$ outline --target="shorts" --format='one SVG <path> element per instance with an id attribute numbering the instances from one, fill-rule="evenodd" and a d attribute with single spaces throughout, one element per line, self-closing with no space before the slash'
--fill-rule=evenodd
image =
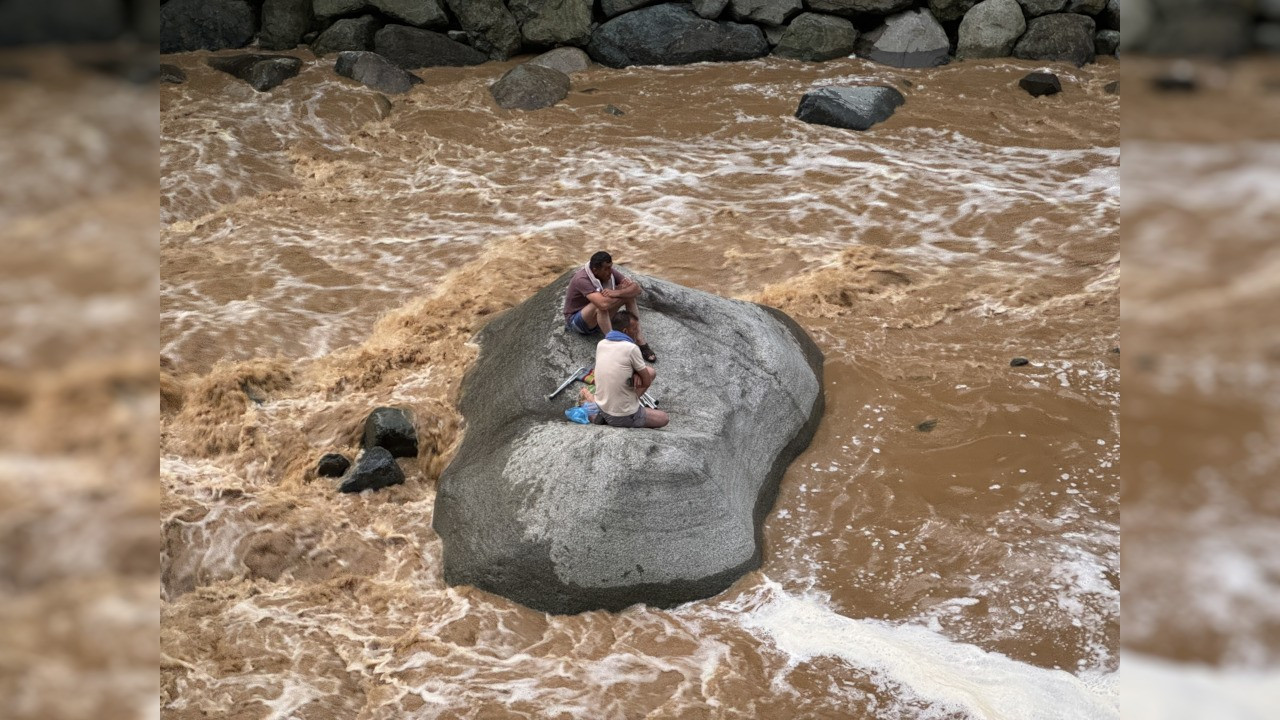
<path id="1" fill-rule="evenodd" d="M 579 310 L 566 320 L 566 328 L 574 331 L 582 335 L 591 335 L 599 333 L 599 327 L 591 328 L 586 325 L 585 321 L 582 317 L 582 311 Z"/>
<path id="2" fill-rule="evenodd" d="M 616 427 L 620 427 L 641 428 L 645 427 L 645 414 L 646 408 L 641 404 L 636 412 L 628 416 L 613 416 L 601 411 L 596 415 L 596 423 Z"/>

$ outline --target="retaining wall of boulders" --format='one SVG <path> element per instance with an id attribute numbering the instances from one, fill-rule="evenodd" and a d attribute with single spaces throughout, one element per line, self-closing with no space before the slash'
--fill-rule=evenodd
<path id="1" fill-rule="evenodd" d="M 896 66 L 930 66 L 958 58 L 1013 57 L 1049 61 L 1092 62 L 1098 54 L 1114 54 L 1120 43 L 1119 0 L 701 0 L 680 3 L 648 0 L 164 0 L 160 9 L 159 37 L 162 53 L 255 46 L 265 50 L 285 50 L 307 45 L 318 55 L 361 50 L 375 51 L 407 69 L 439 65 L 470 65 L 563 46 L 583 47 L 596 62 L 610 66 L 750 59 L 770 55 L 816 61 L 856 55 Z"/>

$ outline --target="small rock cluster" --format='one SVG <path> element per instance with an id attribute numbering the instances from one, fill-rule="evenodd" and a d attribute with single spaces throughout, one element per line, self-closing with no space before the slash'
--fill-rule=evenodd
<path id="1" fill-rule="evenodd" d="M 395 459 L 401 457 L 417 457 L 419 448 L 416 430 L 408 413 L 399 408 L 381 407 L 376 409 L 366 418 L 361 446 L 363 450 L 352 470 L 351 460 L 339 453 L 328 453 L 321 457 L 315 469 L 315 476 L 327 478 L 343 478 L 337 490 L 343 493 L 357 493 L 366 490 L 375 490 L 404 483 L 405 475 Z"/>
<path id="2" fill-rule="evenodd" d="M 288 50 L 305 43 L 320 56 L 350 51 L 373 51 L 407 71 L 423 67 L 473 65 L 522 53 L 565 47 L 582 47 L 596 63 L 612 66 L 746 60 L 770 55 L 805 61 L 821 61 L 854 55 L 900 67 L 939 65 L 952 59 L 1008 56 L 1047 61 L 1092 62 L 1097 54 L 1115 53 L 1119 43 L 1119 0 L 747 0 L 698 0 L 694 2 L 660 2 L 645 0 L 259 0 L 163 0 L 159 12 L 159 37 L 162 53 L 244 47 L 255 41 L 261 50 Z M 538 72 L 525 69 L 520 74 L 534 77 Z"/>

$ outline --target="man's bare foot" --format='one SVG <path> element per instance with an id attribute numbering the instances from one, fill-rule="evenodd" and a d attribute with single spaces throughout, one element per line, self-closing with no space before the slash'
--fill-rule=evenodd
<path id="1" fill-rule="evenodd" d="M 596 402 L 595 396 L 585 387 L 580 389 L 579 396 L 581 402 Z"/>

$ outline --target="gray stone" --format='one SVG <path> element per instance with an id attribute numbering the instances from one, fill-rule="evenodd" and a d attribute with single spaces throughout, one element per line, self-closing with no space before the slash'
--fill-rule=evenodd
<path id="1" fill-rule="evenodd" d="M 371 5 L 390 17 L 416 27 L 433 28 L 442 28 L 447 26 L 449 21 L 446 13 L 438 0 L 368 0 Z"/>
<path id="2" fill-rule="evenodd" d="M 313 11 L 315 16 L 323 20 L 327 20 L 332 18 L 356 14 L 362 11 L 367 5 L 367 0 L 313 0 Z"/>
<path id="3" fill-rule="evenodd" d="M 732 18 L 739 22 L 750 22 L 762 25 L 775 27 L 784 25 L 792 17 L 800 13 L 803 8 L 801 0 L 730 0 L 730 13 Z"/>
<path id="4" fill-rule="evenodd" d="M 187 74 L 180 67 L 173 65 L 163 63 L 159 65 L 159 80 L 164 83 L 179 84 L 186 82 L 187 78 Z"/>
<path id="5" fill-rule="evenodd" d="M 928 0 L 928 7 L 931 13 L 938 21 L 949 22 L 961 19 L 973 7 L 977 4 L 978 0 Z"/>
<path id="6" fill-rule="evenodd" d="M 566 75 L 570 75 L 588 70 L 591 65 L 591 60 L 585 51 L 575 47 L 564 47 L 552 50 L 542 54 L 529 61 L 528 64 L 544 67 L 559 71 Z"/>
<path id="7" fill-rule="evenodd" d="M 316 477 L 340 477 L 346 473 L 351 464 L 349 459 L 340 453 L 328 453 L 321 457 L 317 464 L 315 471 Z"/>
<path id="8" fill-rule="evenodd" d="M 766 55 L 770 48 L 761 29 L 755 25 L 709 20 L 700 17 L 687 6 L 670 4 L 649 7 L 620 16 L 601 25 L 592 35 L 587 51 L 596 62 L 613 67 L 636 65 L 676 65 L 708 61 L 735 61 L 752 59 Z"/>
<path id="9" fill-rule="evenodd" d="M 1021 59 L 1071 62 L 1079 66 L 1095 61 L 1095 25 L 1093 19 L 1084 15 L 1061 13 L 1042 16 L 1031 19 L 1026 32 L 1014 47 L 1013 56 Z"/>
<path id="10" fill-rule="evenodd" d="M 1017 0 L 1022 6 L 1027 17 L 1037 17 L 1049 14 L 1062 12 L 1066 7 L 1068 0 Z"/>
<path id="11" fill-rule="evenodd" d="M 605 106 L 605 112 L 612 115 L 617 116 L 621 116 L 625 115 L 625 111 L 611 104 Z"/>
<path id="12" fill-rule="evenodd" d="M 468 44 L 498 60 L 506 60 L 520 51 L 522 40 L 519 26 L 514 17 L 501 0 L 448 0 L 449 7 L 468 36 Z"/>
<path id="13" fill-rule="evenodd" d="M 480 355 L 462 383 L 460 407 L 468 428 L 456 456 L 439 481 L 432 525 L 443 541 L 443 572 L 446 583 L 472 585 L 542 611 L 565 614 L 597 609 L 616 611 L 636 603 L 666 607 L 716 594 L 761 563 L 761 525 L 774 504 L 780 479 L 791 461 L 807 446 L 822 414 L 822 355 L 796 322 L 774 309 L 703 293 L 652 278 L 632 275 L 646 290 L 638 299 L 648 333 L 665 347 L 655 384 L 673 421 L 660 431 L 571 424 L 562 417 L 572 392 L 548 402 L 544 396 L 574 368 L 592 362 L 595 340 L 564 332 L 561 310 L 569 272 L 521 305 L 494 319 L 479 335 Z M 707 367 L 722 368 L 725 375 L 712 384 L 704 379 Z"/>
<path id="14" fill-rule="evenodd" d="M 1030 73 L 1022 78 L 1018 83 L 1021 88 L 1034 97 L 1038 97 L 1056 94 L 1062 91 L 1061 82 L 1056 74 L 1039 71 Z"/>
<path id="15" fill-rule="evenodd" d="M 848 17 L 860 15 L 890 15 L 907 9 L 915 5 L 915 0 L 807 0 L 806 5 L 808 9 L 812 11 L 839 15 Z"/>
<path id="16" fill-rule="evenodd" d="M 693 0 L 692 6 L 695 12 L 700 16 L 706 19 L 715 19 L 719 18 L 729 4 L 729 0 Z"/>
<path id="17" fill-rule="evenodd" d="M 823 61 L 851 55 L 854 51 L 858 34 L 852 23 L 848 19 L 815 13 L 803 13 L 792 21 L 772 54 L 777 56 L 792 59 L 810 61 Z"/>
<path id="18" fill-rule="evenodd" d="M 1109 94 L 1119 94 L 1120 88 L 1120 80 L 1116 80 L 1108 83 L 1104 86 L 1104 91 Z M 1111 350 L 1116 353 L 1120 352 L 1118 347 Z"/>
<path id="19" fill-rule="evenodd" d="M 259 34 L 259 47 L 270 50 L 286 50 L 296 47 L 313 24 L 312 0 L 264 0 L 261 13 L 261 28 Z"/>
<path id="20" fill-rule="evenodd" d="M 399 25 L 388 25 L 375 34 L 374 47 L 376 52 L 402 68 L 411 69 L 438 66 L 468 66 L 481 64 L 489 59 L 487 55 L 476 49 L 449 39 L 446 35 L 423 29 Z"/>
<path id="21" fill-rule="evenodd" d="M 592 0 L 509 0 L 509 8 L 519 24 L 522 36 L 528 44 L 539 47 L 567 45 L 583 46 L 588 42 L 592 31 Z"/>
<path id="22" fill-rule="evenodd" d="M 535 110 L 551 106 L 566 98 L 570 88 L 570 78 L 564 73 L 551 68 L 526 63 L 517 66 L 506 73 L 490 87 L 490 92 L 496 103 L 504 109 Z"/>
<path id="23" fill-rule="evenodd" d="M 1095 55 L 1109 55 L 1113 56 L 1117 54 L 1120 40 L 1120 32 L 1116 30 L 1099 30 L 1095 35 Z"/>
<path id="24" fill-rule="evenodd" d="M 215 50 L 244 47 L 253 39 L 255 30 L 254 11 L 249 5 L 241 0 L 170 0 L 160 8 L 160 52 L 171 53 L 201 50 Z"/>
<path id="25" fill-rule="evenodd" d="M 1204 12 L 1193 12 L 1165 17 L 1154 23 L 1141 50 L 1154 55 L 1191 55 L 1221 57 L 1232 57 L 1242 55 L 1252 49 L 1252 16 L 1241 11 L 1228 8 L 1222 8 L 1214 11 Z"/>
<path id="26" fill-rule="evenodd" d="M 762 28 L 767 42 L 771 49 L 778 45 L 786 32 L 788 26 L 764 26 Z"/>
<path id="27" fill-rule="evenodd" d="M 358 18 L 339 19 L 322 32 L 311 45 L 312 52 L 319 56 L 346 51 L 365 51 L 373 47 L 375 35 L 381 26 L 381 21 L 371 15 Z"/>
<path id="28" fill-rule="evenodd" d="M 1029 360 L 1024 357 L 1016 357 L 1011 360 L 1010 365 L 1014 367 L 1018 367 L 1025 366 L 1029 365 Z"/>
<path id="29" fill-rule="evenodd" d="M 362 440 L 362 448 L 382 447 L 389 451 L 393 457 L 416 457 L 418 453 L 418 441 L 415 427 L 407 412 L 398 408 L 378 407 L 366 419 Z"/>
<path id="30" fill-rule="evenodd" d="M 393 107 L 391 100 L 385 95 L 381 93 L 375 93 L 374 98 L 375 106 L 378 112 L 379 119 L 386 119 L 391 114 Z"/>
<path id="31" fill-rule="evenodd" d="M 375 446 L 364 451 L 350 475 L 339 487 L 341 493 L 357 493 L 366 490 L 375 490 L 404 483 L 405 479 L 404 473 L 390 452 L 384 448 Z"/>
<path id="32" fill-rule="evenodd" d="M 107 42 L 116 40 L 126 29 L 126 6 L 119 0 L 11 0 L 0 3 L 0 46 L 57 43 Z"/>
<path id="33" fill-rule="evenodd" d="M 266 92 L 276 87 L 288 79 L 297 75 L 301 68 L 302 61 L 296 57 L 256 54 L 244 54 L 241 55 L 210 57 L 206 62 L 211 67 L 234 76 L 246 82 L 260 92 Z"/>
<path id="34" fill-rule="evenodd" d="M 610 18 L 645 6 L 653 4 L 659 0 L 600 0 L 600 8 L 605 17 Z"/>
<path id="35" fill-rule="evenodd" d="M 966 14 L 959 27 L 958 35 L 957 58 L 979 58 L 1004 57 L 1009 55 L 1018 39 L 1026 31 L 1026 23 L 1021 7 L 1016 0 L 983 0 Z"/>
<path id="36" fill-rule="evenodd" d="M 415 85 L 421 83 L 422 79 L 398 66 L 376 53 L 364 51 L 346 51 L 339 54 L 335 64 L 335 72 L 340 75 L 357 81 L 366 86 L 384 93 L 397 94 L 407 92 Z"/>
<path id="37" fill-rule="evenodd" d="M 1065 12 L 1082 14 L 1095 16 L 1103 12 L 1106 8 L 1107 0 L 1069 0 L 1065 9 Z"/>
<path id="38" fill-rule="evenodd" d="M 1104 8 L 1095 18 L 1096 25 L 1099 29 L 1112 30 L 1119 30 L 1121 9 L 1120 0 L 1107 0 Z"/>
<path id="39" fill-rule="evenodd" d="M 826 87 L 805 93 L 796 112 L 796 117 L 805 122 L 862 131 L 889 118 L 906 100 L 898 90 L 887 86 L 860 86 L 856 87 Z"/>
<path id="40" fill-rule="evenodd" d="M 876 62 L 896 67 L 930 67 L 944 64 L 949 60 L 950 41 L 945 31 L 926 9 L 917 9 L 889 16 L 881 26 L 863 35 L 858 39 L 857 50 L 859 55 Z"/>

